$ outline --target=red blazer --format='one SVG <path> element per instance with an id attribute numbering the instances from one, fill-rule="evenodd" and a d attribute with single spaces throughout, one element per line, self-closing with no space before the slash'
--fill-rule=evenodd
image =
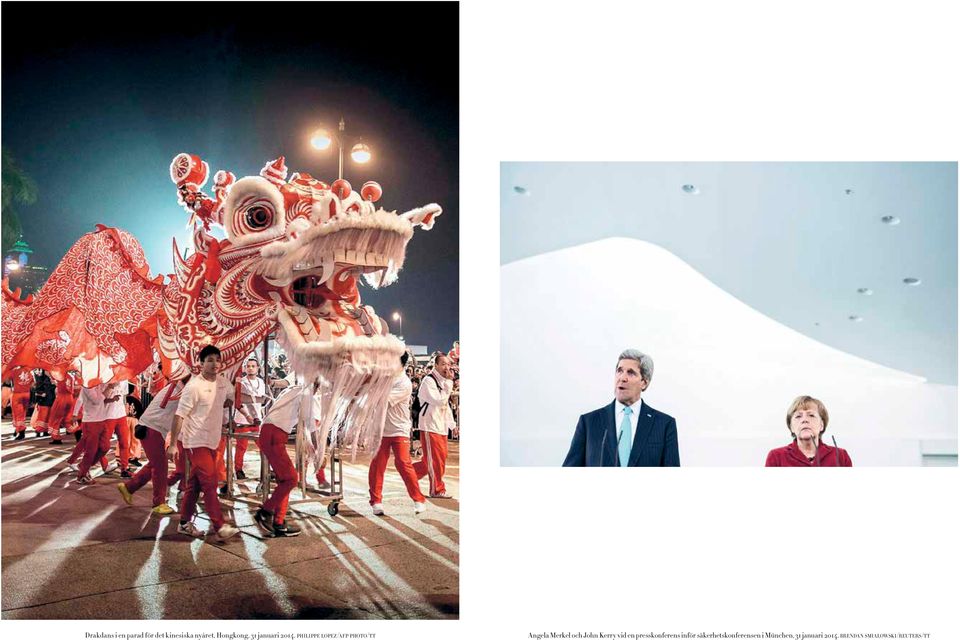
<path id="1" fill-rule="evenodd" d="M 818 447 L 817 454 L 814 460 L 808 460 L 806 456 L 799 448 L 798 443 L 794 441 L 787 446 L 771 450 L 768 454 L 765 466 L 770 467 L 812 467 L 816 466 L 831 467 L 852 467 L 852 461 L 846 450 L 829 446 L 821 442 Z"/>

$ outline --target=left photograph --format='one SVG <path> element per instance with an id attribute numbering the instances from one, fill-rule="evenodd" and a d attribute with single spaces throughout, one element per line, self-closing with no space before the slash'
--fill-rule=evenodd
<path id="1" fill-rule="evenodd" d="M 267 20 L 314 22 L 320 6 L 309 3 L 246 4 L 243 11 L 223 11 L 223 5 L 166 3 L 135 5 L 59 4 L 54 22 L 42 3 L 4 3 L 2 56 L 2 459 L 2 618 L 7 619 L 455 619 L 459 617 L 459 442 L 458 7 L 456 3 L 351 4 L 323 3 L 328 29 L 267 28 Z M 43 22 L 45 38 L 26 37 L 26 25 Z"/>

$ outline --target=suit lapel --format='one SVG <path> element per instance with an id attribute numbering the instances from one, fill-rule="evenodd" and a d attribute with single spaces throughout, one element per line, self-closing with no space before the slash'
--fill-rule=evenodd
<path id="1" fill-rule="evenodd" d="M 642 401 L 635 435 L 628 466 L 635 466 L 646 443 L 653 429 L 653 418 L 648 407 Z"/>

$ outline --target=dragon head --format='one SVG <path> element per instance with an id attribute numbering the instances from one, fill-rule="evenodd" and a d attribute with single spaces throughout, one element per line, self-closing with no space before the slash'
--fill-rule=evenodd
<path id="1" fill-rule="evenodd" d="M 171 176 L 178 188 L 180 202 L 194 217 L 194 254 L 188 259 L 182 258 L 174 242 L 176 274 L 165 295 L 164 316 L 159 325 L 161 351 L 172 364 L 174 377 L 196 367 L 195 355 L 204 344 L 214 343 L 222 350 L 224 368 L 235 366 L 278 324 L 277 336 L 296 371 L 308 378 L 330 376 L 338 367 L 349 366 L 370 376 L 379 370 L 394 376 L 404 347 L 370 306 L 362 304 L 357 283 L 363 277 L 372 288 L 392 284 L 403 265 L 406 246 L 417 225 L 429 230 L 442 209 L 434 203 L 401 215 L 375 206 L 383 191 L 375 181 L 364 184 L 358 193 L 342 178 L 329 185 L 302 172 L 288 178 L 283 156 L 266 164 L 259 175 L 238 179 L 222 170 L 215 177 L 215 198 L 206 197 L 200 190 L 206 181 L 207 165 L 197 157 L 180 153 L 171 164 Z M 224 227 L 226 240 L 217 240 L 207 233 L 212 223 Z"/>

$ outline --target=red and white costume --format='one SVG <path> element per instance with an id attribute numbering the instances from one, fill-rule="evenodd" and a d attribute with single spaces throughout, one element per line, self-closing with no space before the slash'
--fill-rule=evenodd
<path id="1" fill-rule="evenodd" d="M 132 436 L 132 431 L 127 422 L 126 400 L 128 388 L 128 384 L 125 380 L 107 384 L 104 391 L 105 417 L 105 426 L 108 448 L 111 435 L 116 434 L 120 452 L 117 460 L 122 471 L 126 471 L 129 466 L 130 449 Z"/>
<path id="2" fill-rule="evenodd" d="M 109 449 L 110 438 L 113 431 L 112 427 L 114 423 L 108 412 L 111 408 L 105 401 L 113 385 L 107 384 L 102 384 L 96 387 L 82 389 L 75 411 L 83 413 L 83 432 L 81 440 L 83 453 L 83 457 L 79 464 L 78 477 L 82 478 L 87 475 L 95 461 L 105 461 L 104 457 Z"/>
<path id="3" fill-rule="evenodd" d="M 50 411 L 48 424 L 52 440 L 59 441 L 61 437 L 60 432 L 61 426 L 66 430 L 71 421 L 75 402 L 75 395 L 78 391 L 77 379 L 70 373 L 62 380 L 57 382 L 55 401 Z"/>
<path id="4" fill-rule="evenodd" d="M 20 432 L 25 431 L 27 423 L 26 418 L 30 400 L 30 393 L 34 383 L 34 377 L 32 371 L 25 367 L 16 367 L 13 371 L 12 377 L 13 381 L 13 394 L 11 400 L 13 419 L 13 424 L 16 432 Z"/>
<path id="5" fill-rule="evenodd" d="M 148 480 L 152 482 L 152 499 L 154 507 L 166 502 L 168 483 L 168 462 L 166 454 L 166 442 L 173 425 L 174 418 L 184 386 L 182 381 L 174 381 L 159 391 L 141 416 L 138 423 L 147 427 L 147 434 L 141 442 L 149 460 L 133 477 L 124 482 L 128 492 L 132 494 L 144 486 Z"/>
<path id="6" fill-rule="evenodd" d="M 189 521 L 194 517 L 198 495 L 203 492 L 205 510 L 217 531 L 225 524 L 217 494 L 216 452 L 220 441 L 224 402 L 235 389 L 225 377 L 218 375 L 214 381 L 206 380 L 201 374 L 192 377 L 183 390 L 175 415 L 181 417 L 183 421 L 179 437 L 191 465 L 191 474 L 188 480 L 181 507 L 181 521 Z"/>
<path id="7" fill-rule="evenodd" d="M 419 479 L 425 475 L 429 476 L 431 497 L 446 493 L 443 479 L 447 454 L 447 432 L 455 427 L 449 403 L 449 398 L 452 391 L 453 381 L 442 377 L 435 371 L 422 379 L 418 392 L 421 408 L 418 426 L 420 431 L 424 454 L 423 458 L 413 465 Z"/>
<path id="8" fill-rule="evenodd" d="M 284 390 L 265 415 L 258 440 L 258 444 L 274 472 L 277 480 L 277 486 L 262 506 L 264 510 L 272 514 L 276 525 L 284 522 L 289 500 L 289 495 L 299 480 L 299 476 L 286 450 L 287 441 L 294 428 L 300 421 L 308 432 L 315 430 L 314 399 L 311 386 L 295 385 Z"/>
<path id="9" fill-rule="evenodd" d="M 234 415 L 236 426 L 235 431 L 239 433 L 256 433 L 263 418 L 263 401 L 266 397 L 266 387 L 263 379 L 259 377 L 251 377 L 245 375 L 238 379 L 236 386 L 236 395 L 237 409 Z M 246 439 L 236 439 L 234 469 L 239 472 L 243 466 L 244 457 L 250 441 Z M 244 414 L 249 414 L 250 419 Z"/>
<path id="10" fill-rule="evenodd" d="M 368 476 L 371 505 L 382 502 L 382 490 L 384 477 L 391 450 L 393 451 L 395 467 L 403 480 L 409 495 L 415 502 L 424 502 L 425 498 L 419 489 L 418 478 L 409 454 L 410 442 L 410 433 L 412 426 L 410 407 L 412 391 L 412 382 L 402 371 L 397 377 L 390 392 L 384 430 L 380 446 L 370 465 Z"/>

